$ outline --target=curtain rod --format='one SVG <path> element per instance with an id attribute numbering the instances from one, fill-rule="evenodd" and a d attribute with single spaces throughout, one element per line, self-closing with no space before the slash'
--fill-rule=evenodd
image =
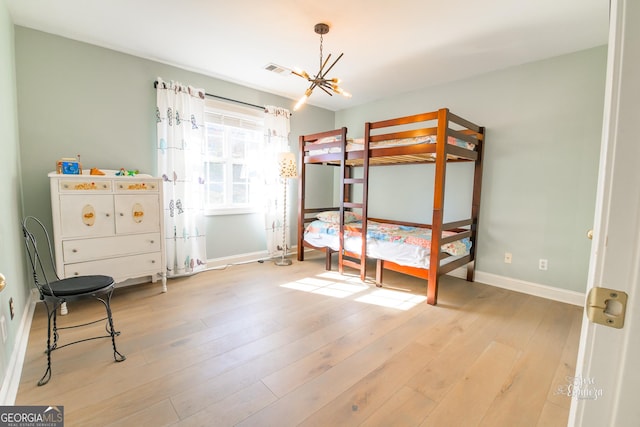
<path id="1" fill-rule="evenodd" d="M 266 107 L 255 104 L 249 103 L 242 101 L 216 95 L 205 92 L 205 96 L 207 96 L 227 101 L 241 104 L 255 108 L 260 109 L 264 111 Z M 154 81 L 154 88 L 156 88 L 157 90 L 158 81 Z"/>
<path id="2" fill-rule="evenodd" d="M 242 101 L 216 95 L 208 93 L 205 92 L 205 96 L 207 96 L 227 101 L 236 103 L 241 104 L 255 108 L 260 109 L 264 111 L 266 107 L 258 105 L 249 103 Z"/>

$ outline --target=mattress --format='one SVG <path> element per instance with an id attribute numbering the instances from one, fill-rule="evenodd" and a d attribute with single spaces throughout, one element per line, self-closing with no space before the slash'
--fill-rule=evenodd
<path id="1" fill-rule="evenodd" d="M 431 244 L 431 229 L 398 225 L 369 221 L 367 227 L 367 257 L 394 262 L 401 265 L 428 269 Z M 339 223 L 316 220 L 307 225 L 304 236 L 304 240 L 315 247 L 328 247 L 335 251 L 339 250 Z M 349 252 L 360 254 L 361 248 L 361 221 L 355 221 L 345 225 L 344 249 Z M 470 239 L 466 238 L 442 245 L 442 250 L 451 256 L 446 259 L 444 263 L 450 262 L 469 254 L 471 244 Z M 457 233 L 451 232 L 444 232 L 443 238 Z"/>
<path id="2" fill-rule="evenodd" d="M 427 135 L 418 137 L 398 139 L 394 139 L 372 142 L 370 144 L 370 148 L 372 149 L 423 144 L 436 144 L 436 135 Z M 354 151 L 360 151 L 364 149 L 364 138 L 349 139 L 346 145 L 347 152 Z M 333 147 L 329 148 L 321 148 L 309 150 L 309 154 L 313 156 L 331 153 L 341 153 L 341 147 Z M 448 143 L 454 145 L 467 149 L 474 150 L 475 144 L 469 143 L 463 140 L 452 137 L 448 137 Z M 337 142 L 341 140 L 341 135 L 330 137 L 320 139 L 310 145 L 317 144 L 319 145 L 333 142 Z"/>

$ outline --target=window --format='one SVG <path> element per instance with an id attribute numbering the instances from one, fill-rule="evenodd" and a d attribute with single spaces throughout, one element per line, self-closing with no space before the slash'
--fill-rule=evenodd
<path id="1" fill-rule="evenodd" d="M 207 99 L 205 104 L 206 146 L 205 163 L 206 197 L 205 201 L 208 214 L 234 214 L 254 212 L 262 207 L 260 198 L 262 183 L 258 178 L 257 170 L 264 143 L 264 133 L 263 129 L 264 115 L 262 111 Z"/>

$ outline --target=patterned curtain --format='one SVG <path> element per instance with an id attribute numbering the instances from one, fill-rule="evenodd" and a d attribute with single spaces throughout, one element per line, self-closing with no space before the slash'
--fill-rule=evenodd
<path id="1" fill-rule="evenodd" d="M 158 77 L 157 82 L 157 107 L 156 111 L 157 127 L 157 161 L 158 173 L 163 177 L 165 242 L 167 277 L 190 274 L 206 268 L 206 242 L 204 218 L 204 164 L 203 160 L 206 148 L 206 131 L 204 123 L 204 90 L 186 86 L 174 81 L 164 82 Z"/>
<path id="2" fill-rule="evenodd" d="M 289 151 L 290 113 L 287 109 L 271 106 L 265 106 L 265 152 L 264 163 L 267 167 L 264 173 L 266 187 L 265 226 L 266 234 L 267 250 L 271 257 L 282 254 L 284 206 L 284 183 L 279 176 L 278 153 Z M 285 247 L 290 248 L 290 227 L 286 227 L 285 234 Z M 287 199 L 292 200 L 292 196 Z"/>

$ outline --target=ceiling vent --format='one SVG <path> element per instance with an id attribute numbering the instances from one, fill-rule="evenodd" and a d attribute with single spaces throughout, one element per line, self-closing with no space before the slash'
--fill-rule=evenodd
<path id="1" fill-rule="evenodd" d="M 265 65 L 264 69 L 268 71 L 274 72 L 274 73 L 282 75 L 287 75 L 291 74 L 291 70 L 285 67 L 277 65 L 277 64 L 270 63 L 266 65 Z"/>

